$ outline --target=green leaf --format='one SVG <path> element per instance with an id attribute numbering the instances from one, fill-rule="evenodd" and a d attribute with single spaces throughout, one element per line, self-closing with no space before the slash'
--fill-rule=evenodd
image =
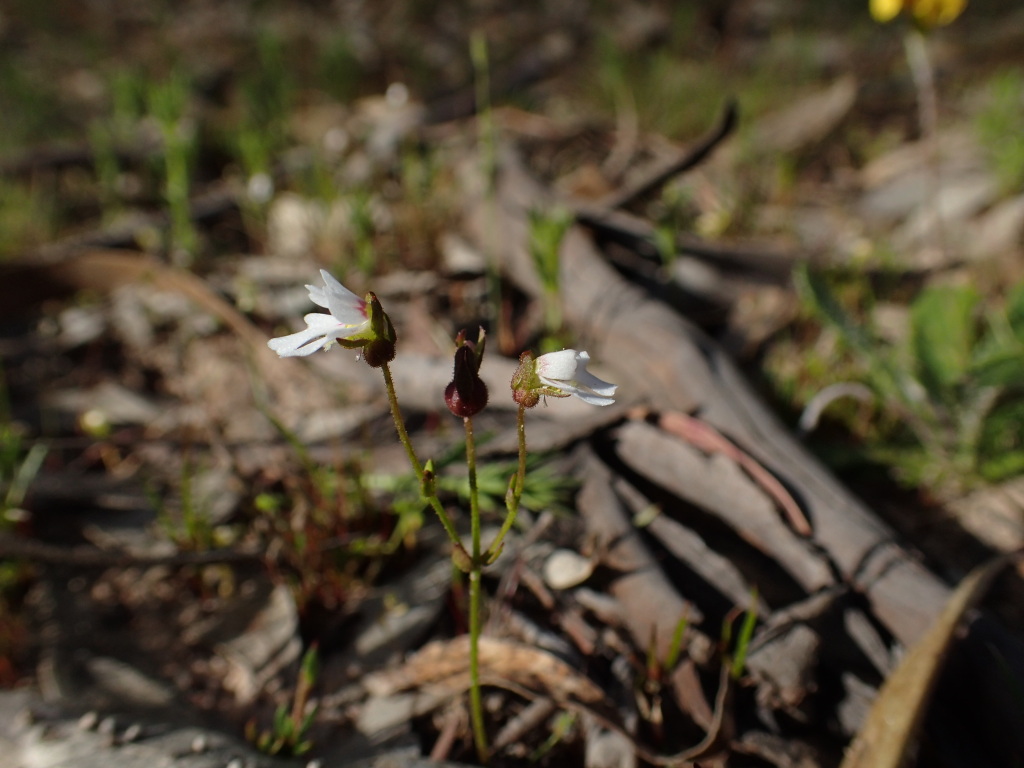
<path id="1" fill-rule="evenodd" d="M 990 459 L 984 459 L 979 463 L 978 474 L 986 481 L 990 483 L 997 483 L 1020 475 L 1024 470 L 1024 452 L 1018 452 L 996 455 Z"/>
<path id="2" fill-rule="evenodd" d="M 842 337 L 844 342 L 857 352 L 869 356 L 874 356 L 876 346 L 875 341 L 846 311 L 839 303 L 834 293 L 826 281 L 818 274 L 800 266 L 794 274 L 796 285 L 802 297 L 818 315 L 835 327 Z"/>
<path id="3" fill-rule="evenodd" d="M 975 316 L 979 296 L 973 288 L 965 286 L 937 286 L 923 290 L 911 307 L 912 341 L 921 381 L 932 394 L 943 399 L 948 399 L 952 388 L 961 382 L 970 369 L 972 349 L 977 338 Z"/>
<path id="4" fill-rule="evenodd" d="M 302 657 L 300 673 L 303 683 L 307 686 L 311 686 L 315 684 L 319 674 L 319 663 L 318 646 L 314 642 Z"/>
<path id="5" fill-rule="evenodd" d="M 273 720 L 272 731 L 275 736 L 280 736 L 288 732 L 290 725 L 288 708 L 283 703 L 276 708 Z"/>
<path id="6" fill-rule="evenodd" d="M 1011 290 L 1006 299 L 1005 310 L 1008 321 L 1015 334 L 1020 341 L 1024 343 L 1024 282 L 1021 282 Z"/>
<path id="7" fill-rule="evenodd" d="M 755 586 L 751 594 L 751 606 L 745 614 L 736 643 L 735 654 L 731 664 L 730 673 L 733 679 L 739 679 L 745 666 L 750 644 L 757 622 L 757 610 L 758 592 Z"/>
<path id="8" fill-rule="evenodd" d="M 1012 387 L 1019 387 L 1024 386 L 1024 350 L 1000 350 L 975 362 L 970 368 L 970 372 L 981 386 Z"/>
<path id="9" fill-rule="evenodd" d="M 867 371 L 868 383 L 879 395 L 882 400 L 898 399 L 907 409 L 922 416 L 923 386 L 896 364 L 890 350 L 842 307 L 832 289 L 823 277 L 801 265 L 794 273 L 795 284 L 801 297 L 820 319 L 834 327 L 843 341 L 868 367 Z"/>

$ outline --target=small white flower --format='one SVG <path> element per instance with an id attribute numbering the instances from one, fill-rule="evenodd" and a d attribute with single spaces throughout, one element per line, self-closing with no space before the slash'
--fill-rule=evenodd
<path id="1" fill-rule="evenodd" d="M 370 327 L 370 319 L 366 301 L 347 289 L 326 270 L 320 270 L 325 287 L 306 285 L 310 298 L 314 303 L 329 310 L 329 314 L 311 313 L 304 317 L 307 328 L 296 333 L 269 340 L 268 347 L 282 357 L 307 356 L 320 349 L 327 349 L 335 340 L 351 338 L 365 333 Z"/>
<path id="2" fill-rule="evenodd" d="M 612 404 L 617 386 L 602 380 L 587 371 L 586 367 L 590 360 L 588 352 L 568 349 L 542 355 L 535 360 L 535 373 L 542 383 L 556 392 L 543 392 L 557 396 L 568 396 L 573 395 L 592 405 L 605 406 Z"/>

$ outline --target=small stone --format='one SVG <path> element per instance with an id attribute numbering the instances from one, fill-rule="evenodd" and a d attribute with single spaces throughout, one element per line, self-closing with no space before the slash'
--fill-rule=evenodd
<path id="1" fill-rule="evenodd" d="M 202 754 L 208 749 L 208 741 L 205 734 L 198 734 L 193 739 L 190 746 L 191 751 L 196 754 Z"/>
<path id="2" fill-rule="evenodd" d="M 571 550 L 565 549 L 559 549 L 552 553 L 545 562 L 543 572 L 545 582 L 553 589 L 562 590 L 577 586 L 587 580 L 594 571 L 595 563 Z"/>
<path id="3" fill-rule="evenodd" d="M 141 737 L 143 730 L 142 725 L 138 723 L 134 723 L 125 730 L 121 738 L 122 743 L 130 743 L 136 741 Z"/>

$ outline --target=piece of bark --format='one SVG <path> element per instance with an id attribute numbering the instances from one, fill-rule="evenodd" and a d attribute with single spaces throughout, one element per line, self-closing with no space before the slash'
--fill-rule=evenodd
<path id="1" fill-rule="evenodd" d="M 593 359 L 602 363 L 619 386 L 619 396 L 625 401 L 643 403 L 657 411 L 675 410 L 698 415 L 768 470 L 797 495 L 814 529 L 813 545 L 830 559 L 828 564 L 837 579 L 851 581 L 865 592 L 877 617 L 905 644 L 912 643 L 941 609 L 950 589 L 898 545 L 892 530 L 847 491 L 781 425 L 756 396 L 737 369 L 716 344 L 672 309 L 647 297 L 643 291 L 622 279 L 604 260 L 582 228 L 572 227 L 561 244 L 561 284 L 565 318 L 580 334 Z M 528 211 L 546 204 L 546 194 L 527 173 L 511 150 L 505 149 L 498 185 L 498 238 L 490 238 L 501 247 L 496 255 L 519 287 L 540 297 L 537 278 L 528 252 L 529 234 Z M 471 217 L 470 223 L 483 223 L 483 214 Z"/>
<path id="2" fill-rule="evenodd" d="M 828 567 L 814 551 L 783 522 L 770 500 L 731 460 L 718 454 L 710 456 L 651 425 L 634 421 L 622 425 L 616 432 L 616 452 L 624 463 L 646 478 L 679 497 L 718 516 L 754 547 L 773 557 L 810 593 L 830 584 L 832 580 Z"/>
<path id="3" fill-rule="evenodd" d="M 627 626 L 638 646 L 645 648 L 653 643 L 653 650 L 659 659 L 668 658 L 676 626 L 684 618 L 691 624 L 684 642 L 689 655 L 704 663 L 711 657 L 712 641 L 695 627 L 704 619 L 698 607 L 682 597 L 657 566 L 652 556 L 631 524 L 629 515 L 613 491 L 611 471 L 595 456 L 587 451 L 582 462 L 584 482 L 577 499 L 577 505 L 585 517 L 588 531 L 607 547 L 606 563 L 622 573 L 609 587 L 609 592 L 620 601 Z"/>
<path id="4" fill-rule="evenodd" d="M 873 705 L 867 721 L 848 751 L 841 768 L 898 768 L 905 765 L 917 742 L 917 734 L 927 712 L 931 698 L 965 615 L 979 601 L 999 572 L 1011 562 L 1010 556 L 1003 556 L 975 569 L 963 580 L 929 630 L 910 650 L 897 669 L 887 679 Z M 1005 754 L 1005 764 L 1013 764 L 1014 756 Z M 1016 760 L 1020 759 L 1022 752 L 1017 749 Z"/>
<path id="5" fill-rule="evenodd" d="M 685 564 L 695 573 L 724 594 L 735 605 L 745 605 L 749 603 L 754 588 L 734 564 L 710 547 L 696 532 L 680 523 L 664 512 L 660 511 L 643 528 L 653 536 L 675 557 Z M 630 509 L 635 520 L 651 503 L 643 494 L 623 479 L 618 478 L 613 481 L 613 487 L 616 493 Z M 766 615 L 771 611 L 762 599 L 757 600 L 758 615 Z"/>
<path id="6" fill-rule="evenodd" d="M 293 761 L 263 756 L 252 746 L 209 728 L 154 720 L 148 716 L 110 718 L 97 715 L 79 717 L 83 713 L 46 705 L 27 690 L 0 692 L 0 768 L 21 768 L 25 766 L 46 766 L 50 768 L 139 768 L 145 766 L 172 765 L 184 768 L 220 768 L 233 763 L 259 768 L 283 768 L 294 765 Z"/>
<path id="7" fill-rule="evenodd" d="M 899 543 L 893 531 L 836 479 L 779 423 L 721 349 L 675 310 L 646 296 L 643 291 L 625 281 L 607 264 L 585 231 L 575 226 L 562 241 L 560 282 L 565 317 L 595 361 L 607 367 L 607 378 L 619 384 L 618 395 L 623 402 L 641 403 L 657 412 L 675 410 L 698 416 L 773 474 L 797 498 L 813 529 L 806 556 L 823 560 L 836 584 L 846 584 L 864 595 L 871 613 L 901 644 L 910 645 L 920 638 L 947 602 L 951 589 Z M 528 210 L 551 204 L 544 191 L 531 179 L 511 150 L 505 150 L 498 181 L 495 217 L 489 220 L 501 236 L 477 236 L 497 246 L 496 254 L 505 272 L 521 289 L 538 298 L 537 279 L 528 251 L 529 235 Z M 999 638 L 1010 669 L 1017 670 L 1024 655 L 1024 643 L 983 615 L 971 624 L 971 631 L 988 631 Z M 586 495 L 589 479 L 580 498 L 580 512 L 588 517 L 609 504 L 608 480 Z M 1001 673 L 990 664 L 980 669 L 976 683 L 981 689 L 997 685 Z M 989 707 L 989 720 L 1006 723 L 1007 713 Z M 1003 728 L 1019 741 L 1024 740 L 1021 729 Z M 489 219 L 478 214 L 469 221 L 480 225 Z M 1023 685 L 1024 677 L 1013 673 Z"/>

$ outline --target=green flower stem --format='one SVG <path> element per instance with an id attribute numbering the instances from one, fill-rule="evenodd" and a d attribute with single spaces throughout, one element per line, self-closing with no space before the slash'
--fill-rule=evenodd
<path id="1" fill-rule="evenodd" d="M 472 418 L 465 416 L 464 421 L 466 440 L 466 455 L 469 478 L 471 518 L 472 557 L 469 575 L 469 623 L 470 645 L 469 654 L 470 684 L 470 709 L 474 738 L 478 756 L 481 763 L 486 764 L 488 755 L 487 739 L 483 719 L 483 712 L 479 672 L 479 641 L 481 630 L 481 581 L 482 571 L 480 517 L 478 494 L 476 458 Z"/>
<path id="2" fill-rule="evenodd" d="M 939 118 L 935 70 L 925 34 L 920 28 L 912 28 L 904 38 L 905 53 L 917 93 L 918 105 L 918 117 L 923 141 L 927 153 L 926 160 L 932 177 L 929 181 L 930 197 L 929 203 L 935 218 L 935 226 L 930 229 L 932 244 L 943 254 L 949 253 L 944 221 L 939 203 L 939 194 L 942 188 L 942 167 L 937 138 Z"/>
<path id="3" fill-rule="evenodd" d="M 421 492 L 438 517 L 454 546 L 462 548 L 462 543 L 457 531 L 450 517 L 444 509 L 434 490 L 433 480 L 426 478 L 426 473 L 416 454 L 406 428 L 399 406 L 392 376 L 388 364 L 386 363 L 381 366 L 393 418 L 400 441 L 406 450 L 407 456 L 420 484 Z"/>
<path id="4" fill-rule="evenodd" d="M 519 405 L 517 420 L 518 447 L 519 453 L 518 470 L 514 483 L 506 495 L 506 505 L 507 511 L 506 518 L 498 534 L 487 550 L 486 562 L 493 562 L 501 552 L 501 546 L 504 538 L 515 523 L 525 483 L 527 453 L 526 448 L 525 425 L 525 406 Z"/>

